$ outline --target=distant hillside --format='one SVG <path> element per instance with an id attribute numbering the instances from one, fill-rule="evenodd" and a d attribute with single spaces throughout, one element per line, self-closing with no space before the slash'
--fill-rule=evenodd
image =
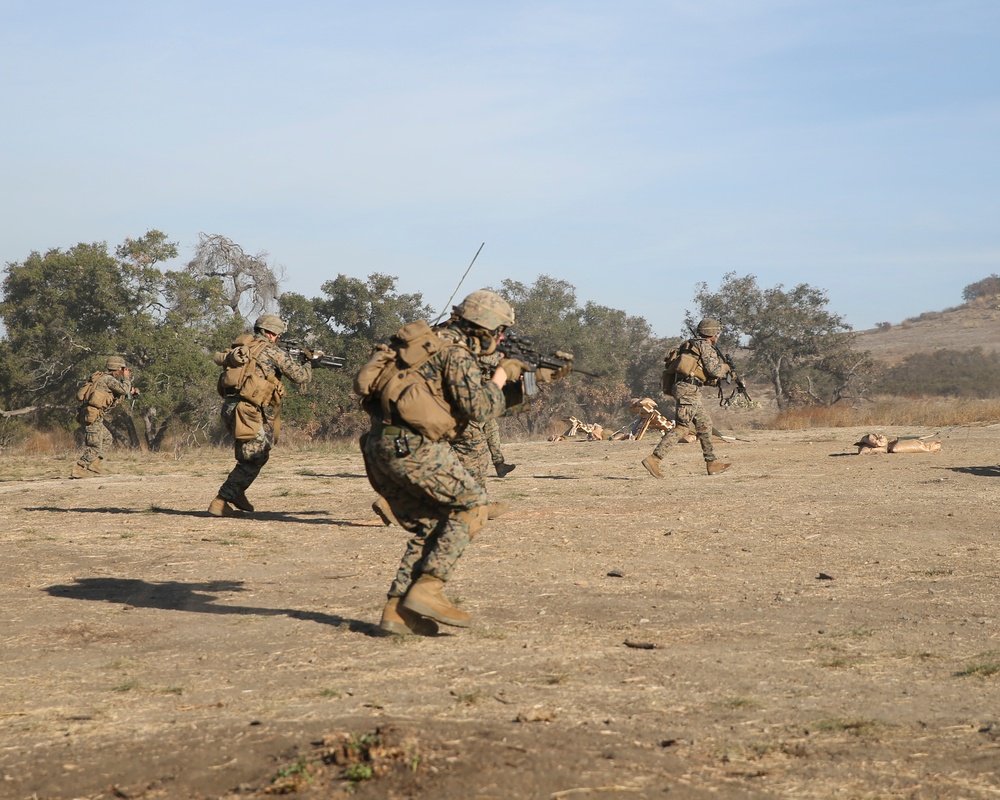
<path id="1" fill-rule="evenodd" d="M 934 351 L 940 349 L 968 350 L 978 346 L 987 351 L 1000 349 L 1000 297 L 978 299 L 966 305 L 939 312 L 927 312 L 916 318 L 885 328 L 858 331 L 857 350 L 869 350 L 876 359 L 890 365 L 894 365 L 913 353 Z"/>

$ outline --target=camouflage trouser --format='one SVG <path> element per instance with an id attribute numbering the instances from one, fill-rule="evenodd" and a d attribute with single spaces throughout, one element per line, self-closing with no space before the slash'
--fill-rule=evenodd
<path id="1" fill-rule="evenodd" d="M 396 434 L 377 435 L 373 432 L 362 437 L 361 444 L 367 473 L 374 490 L 384 497 L 401 526 L 412 534 L 388 593 L 388 597 L 402 597 L 420 574 L 427 574 L 446 582 L 462 553 L 481 524 L 488 501 L 485 491 L 462 465 L 451 445 L 445 442 L 429 443 L 417 434 L 407 433 L 402 450 L 410 449 L 408 453 L 397 455 Z"/>
<path id="2" fill-rule="evenodd" d="M 653 451 L 653 455 L 659 458 L 664 458 L 672 445 L 677 441 L 681 427 L 696 432 L 706 463 L 716 460 L 712 439 L 712 433 L 713 423 L 701 400 L 700 392 L 678 395 L 674 420 L 676 424 L 674 428 L 663 436 Z"/>
<path id="3" fill-rule="evenodd" d="M 504 463 L 505 459 L 502 451 L 498 421 L 494 418 L 490 418 L 483 426 L 483 430 L 493 464 Z"/>
<path id="4" fill-rule="evenodd" d="M 483 427 L 476 423 L 469 423 L 462 435 L 451 444 L 461 463 L 483 489 L 486 490 L 486 481 L 489 458 L 488 440 Z"/>
<path id="5" fill-rule="evenodd" d="M 245 492 L 255 480 L 268 460 L 273 443 L 273 423 L 266 421 L 253 440 L 245 441 L 236 441 L 234 449 L 236 464 L 219 490 L 218 495 L 228 501 L 232 501 L 241 493 Z M 221 414 L 223 422 L 232 435 L 234 429 L 235 414 L 237 402 L 225 402 L 222 408 Z"/>
<path id="6" fill-rule="evenodd" d="M 85 427 L 84 449 L 78 463 L 85 466 L 104 458 L 103 451 L 113 442 L 113 436 L 101 418 Z"/>

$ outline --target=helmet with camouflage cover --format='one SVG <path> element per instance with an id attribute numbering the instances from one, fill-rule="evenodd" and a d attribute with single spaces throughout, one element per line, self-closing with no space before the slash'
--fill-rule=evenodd
<path id="1" fill-rule="evenodd" d="M 117 370 L 126 368 L 126 363 L 123 357 L 117 355 L 108 357 L 106 364 L 106 369 L 113 372 Z"/>
<path id="2" fill-rule="evenodd" d="M 254 324 L 254 330 L 268 332 L 279 336 L 285 333 L 287 327 L 284 321 L 274 314 L 264 314 L 257 319 Z"/>
<path id="3" fill-rule="evenodd" d="M 709 338 L 720 333 L 722 328 L 721 322 L 717 319 L 713 318 L 705 318 L 698 323 L 697 330 L 698 335 L 704 337 Z"/>
<path id="4" fill-rule="evenodd" d="M 510 304 L 494 292 L 482 289 L 473 292 L 469 295 L 459 304 L 453 307 L 453 313 L 460 318 L 488 331 L 494 331 L 502 327 L 508 327 L 514 325 L 514 312 Z"/>

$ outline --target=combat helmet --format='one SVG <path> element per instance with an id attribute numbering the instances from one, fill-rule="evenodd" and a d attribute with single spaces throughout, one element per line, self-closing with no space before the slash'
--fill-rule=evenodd
<path id="1" fill-rule="evenodd" d="M 126 363 L 123 357 L 117 355 L 108 357 L 106 363 L 106 369 L 113 372 L 117 370 L 126 368 Z"/>
<path id="2" fill-rule="evenodd" d="M 722 328 L 721 322 L 717 319 L 713 318 L 705 318 L 700 321 L 697 327 L 697 332 L 699 336 L 709 338 L 720 333 Z"/>
<path id="3" fill-rule="evenodd" d="M 276 315 L 272 314 L 264 314 L 257 319 L 254 324 L 254 330 L 268 332 L 279 336 L 285 333 L 287 329 L 285 322 Z"/>
<path id="4" fill-rule="evenodd" d="M 502 327 L 511 327 L 514 323 L 514 311 L 510 304 L 494 292 L 484 289 L 471 292 L 460 304 L 453 306 L 453 313 L 458 317 L 478 327 L 488 331 L 495 331 Z"/>

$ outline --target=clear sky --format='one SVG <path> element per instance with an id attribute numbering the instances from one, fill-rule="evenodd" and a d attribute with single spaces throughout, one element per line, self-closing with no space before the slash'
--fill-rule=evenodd
<path id="1" fill-rule="evenodd" d="M 592 0 L 472 2 L 467 0 L 103 1 L 0 0 L 0 263 L 21 262 L 32 252 L 103 240 L 111 246 L 156 227 L 181 246 L 175 269 L 191 259 L 200 232 L 224 234 L 252 253 L 266 251 L 286 272 L 285 290 L 318 297 L 322 283 L 340 273 L 361 279 L 373 271 L 399 276 L 398 286 L 441 310 L 481 242 L 486 244 L 461 293 L 509 278 L 530 284 L 542 273 L 575 285 L 579 304 L 593 301 L 646 318 L 660 335 L 677 335 L 699 280 L 716 289 L 725 273 L 754 274 L 762 287 L 807 283 L 828 291 L 830 308 L 858 330 L 959 304 L 963 287 L 1000 270 L 1000 6 L 997 0 Z"/>

